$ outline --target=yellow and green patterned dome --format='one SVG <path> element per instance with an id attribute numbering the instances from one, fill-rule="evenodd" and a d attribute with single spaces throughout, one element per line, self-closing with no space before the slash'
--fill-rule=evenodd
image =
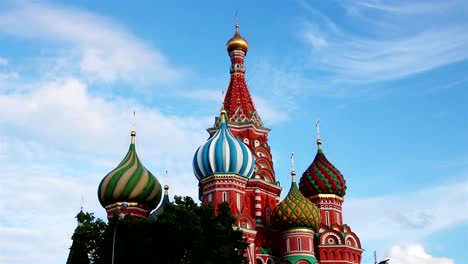
<path id="1" fill-rule="evenodd" d="M 160 184 L 156 177 L 142 165 L 136 152 L 135 145 L 135 140 L 136 132 L 132 130 L 131 137 L 131 143 L 127 154 L 118 166 L 104 177 L 99 186 L 98 191 L 98 197 L 101 204 L 104 207 L 120 202 L 135 203 L 146 207 L 150 210 L 154 209 L 160 202 L 162 195 L 162 189 Z"/>
<path id="2" fill-rule="evenodd" d="M 292 183 L 289 192 L 283 201 L 276 206 L 273 212 L 273 223 L 274 227 L 280 230 L 285 230 L 293 228 L 309 228 L 315 230 L 318 228 L 321 222 L 321 215 L 318 207 L 302 195 L 297 186 L 296 181 L 296 175 L 294 169 L 292 172 Z"/>

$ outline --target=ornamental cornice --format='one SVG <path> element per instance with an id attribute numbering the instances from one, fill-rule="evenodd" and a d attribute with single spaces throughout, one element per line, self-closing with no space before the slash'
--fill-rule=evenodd
<path id="1" fill-rule="evenodd" d="M 213 179 L 219 179 L 223 178 L 228 179 L 236 179 L 247 183 L 248 179 L 244 177 L 234 173 L 224 173 L 222 174 L 213 174 L 209 176 L 205 177 L 200 180 L 201 183 L 204 183 Z"/>
<path id="2" fill-rule="evenodd" d="M 315 194 L 317 195 L 309 196 L 308 199 L 310 200 L 318 198 L 332 198 L 342 201 L 344 201 L 344 198 L 336 195 L 334 194 Z"/>
<path id="3" fill-rule="evenodd" d="M 255 184 L 255 183 L 259 184 L 263 184 L 271 187 L 277 190 L 281 191 L 281 186 L 259 179 L 251 178 L 247 181 L 250 183 Z"/>
<path id="4" fill-rule="evenodd" d="M 319 244 L 318 247 L 321 248 L 346 248 L 354 250 L 361 252 L 366 251 L 363 249 L 347 245 L 341 244 Z"/>
<path id="5" fill-rule="evenodd" d="M 289 229 L 282 232 L 282 234 L 296 233 L 310 233 L 315 234 L 314 230 L 310 228 L 291 228 L 293 229 Z"/>
<path id="6" fill-rule="evenodd" d="M 269 128 L 256 126 L 254 121 L 248 120 L 250 121 L 244 122 L 227 122 L 228 126 L 229 129 L 236 132 L 240 132 L 245 128 L 250 129 L 248 128 L 253 128 L 254 132 L 262 135 L 270 132 L 272 130 Z M 209 133 L 217 131 L 219 128 L 215 126 L 215 127 L 208 128 L 207 130 Z"/>
<path id="7" fill-rule="evenodd" d="M 142 204 L 135 202 L 118 202 L 105 206 L 105 209 L 108 209 L 121 206 L 125 203 L 128 209 L 128 206 L 139 207 L 145 209 L 146 209 L 149 207 Z"/>

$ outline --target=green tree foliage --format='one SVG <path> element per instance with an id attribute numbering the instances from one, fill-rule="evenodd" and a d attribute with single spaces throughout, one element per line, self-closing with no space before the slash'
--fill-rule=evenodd
<path id="1" fill-rule="evenodd" d="M 78 225 L 72 237 L 73 242 L 70 250 L 70 254 L 66 264 L 73 264 L 92 263 L 99 258 L 98 254 L 100 246 L 103 245 L 105 230 L 106 232 L 107 224 L 100 219 L 94 217 L 93 213 L 85 213 L 80 211 L 76 217 L 78 221 Z"/>
<path id="2" fill-rule="evenodd" d="M 112 236 L 116 231 L 115 256 L 114 263 L 118 264 L 129 263 L 135 263 L 200 264 L 210 264 L 215 263 L 238 264 L 248 263 L 244 256 L 247 246 L 241 232 L 232 227 L 236 219 L 232 216 L 228 203 L 218 205 L 216 215 L 213 206 L 209 205 L 198 206 L 191 197 L 175 197 L 174 203 L 166 204 L 164 211 L 155 221 L 137 218 L 127 217 L 121 221 L 117 221 L 117 216 L 113 217 L 109 224 L 99 231 L 100 236 L 100 244 L 95 246 L 92 251 L 88 251 L 89 261 L 80 263 L 106 264 L 111 263 L 112 255 Z"/>

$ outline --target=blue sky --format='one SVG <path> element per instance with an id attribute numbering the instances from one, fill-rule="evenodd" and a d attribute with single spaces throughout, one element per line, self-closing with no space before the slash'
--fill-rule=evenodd
<path id="1" fill-rule="evenodd" d="M 289 154 L 295 151 L 297 171 L 304 171 L 315 156 L 315 121 L 320 118 L 324 152 L 346 177 L 349 186 L 344 205 L 344 219 L 360 237 L 365 250 L 363 263 L 373 263 L 373 251 L 377 250 L 379 257 L 391 257 L 394 263 L 435 264 L 463 263 L 468 257 L 465 248 L 468 230 L 468 33 L 468 4 L 464 1 L 388 1 L 368 0 L 346 1 L 275 1 L 139 1 L 138 5 L 113 1 L 2 1 L 0 9 L 0 162 L 3 172 L 0 182 L 0 263 L 61 263 L 65 261 L 83 195 L 85 209 L 105 218 L 105 213 L 97 201 L 96 190 L 101 179 L 120 162 L 127 150 L 133 110 L 136 110 L 137 148 L 141 160 L 163 183 L 171 186 L 171 194 L 197 196 L 197 184 L 191 168 L 192 154 L 208 137 L 205 129 L 212 125 L 221 105 L 222 94 L 229 82 L 229 59 L 224 46 L 233 34 L 237 8 L 241 33 L 251 44 L 246 59 L 248 84 L 264 124 L 271 129 L 270 140 L 277 179 L 286 187 L 289 182 Z"/>

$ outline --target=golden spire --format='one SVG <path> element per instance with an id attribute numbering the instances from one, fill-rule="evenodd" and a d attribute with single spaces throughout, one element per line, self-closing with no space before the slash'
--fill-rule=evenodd
<path id="1" fill-rule="evenodd" d="M 236 31 L 233 37 L 228 41 L 226 45 L 228 53 L 229 53 L 234 50 L 240 50 L 245 52 L 246 54 L 248 50 L 248 45 L 249 47 L 247 40 L 242 37 L 239 32 L 239 25 L 240 24 L 236 23 Z"/>
<path id="2" fill-rule="evenodd" d="M 227 112 L 223 109 L 225 108 L 223 108 L 220 113 L 220 123 L 226 123 L 226 122 L 227 117 L 226 119 Z"/>

